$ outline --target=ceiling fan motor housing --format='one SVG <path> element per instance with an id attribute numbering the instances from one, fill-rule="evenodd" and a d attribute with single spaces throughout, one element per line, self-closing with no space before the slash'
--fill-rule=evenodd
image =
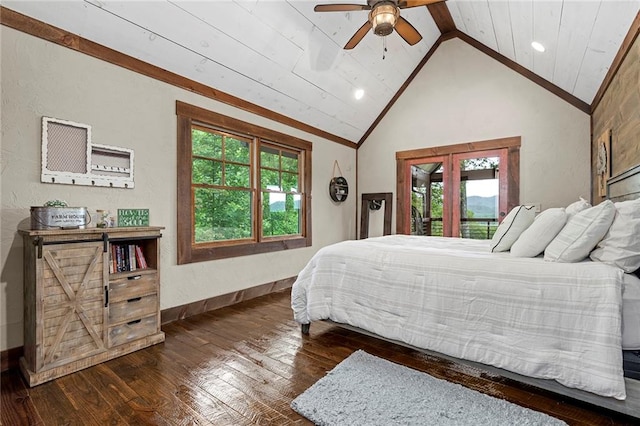
<path id="1" fill-rule="evenodd" d="M 392 33 L 400 13 L 395 3 L 391 2 L 380 2 L 375 5 L 369 14 L 369 20 L 373 28 L 374 35 L 382 36 L 386 36 Z"/>

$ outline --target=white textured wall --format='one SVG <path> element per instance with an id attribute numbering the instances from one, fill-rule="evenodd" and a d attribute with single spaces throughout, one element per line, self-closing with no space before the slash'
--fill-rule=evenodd
<path id="1" fill-rule="evenodd" d="M 355 150 L 248 113 L 2 26 L 0 32 L 2 109 L 1 206 L 0 351 L 22 345 L 22 285 L 22 243 L 16 232 L 18 224 L 29 216 L 29 208 L 51 199 L 64 199 L 74 206 L 85 206 L 91 209 L 150 208 L 151 225 L 166 226 L 161 243 L 161 305 L 164 309 L 297 275 L 315 251 L 327 244 L 355 237 L 355 198 L 352 194 L 342 205 L 335 205 L 328 196 L 328 183 L 332 176 L 334 160 L 338 160 L 342 171 L 350 183 L 355 183 Z M 176 99 L 311 141 L 313 145 L 313 246 L 308 248 L 177 266 L 176 261 Z M 132 148 L 135 152 L 135 189 L 120 189 L 44 184 L 40 182 L 41 116 L 54 117 L 91 125 L 94 143 Z"/>
<path id="2" fill-rule="evenodd" d="M 567 205 L 581 196 L 588 199 L 590 194 L 590 117 L 586 114 L 459 39 L 452 39 L 442 44 L 358 151 L 358 189 L 360 193 L 381 192 L 393 192 L 395 201 L 396 177 L 395 153 L 399 151 L 515 136 L 521 136 L 520 167 L 520 203 L 541 202 L 542 209 Z M 372 216 L 371 231 L 381 232 L 380 212 Z M 394 60 L 391 51 L 386 60 Z M 395 232 L 395 212 L 393 228 Z"/>

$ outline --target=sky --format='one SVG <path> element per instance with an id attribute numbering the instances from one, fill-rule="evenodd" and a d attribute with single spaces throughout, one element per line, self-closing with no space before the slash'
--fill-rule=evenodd
<path id="1" fill-rule="evenodd" d="M 499 183 L 498 179 L 489 179 L 485 180 L 466 181 L 467 189 L 467 196 L 480 196 L 484 197 L 497 196 L 499 188 Z"/>

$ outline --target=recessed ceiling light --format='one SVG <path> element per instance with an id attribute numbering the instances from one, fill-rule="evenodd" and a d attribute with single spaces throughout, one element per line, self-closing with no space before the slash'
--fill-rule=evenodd
<path id="1" fill-rule="evenodd" d="M 364 89 L 363 89 L 359 88 L 361 89 L 356 89 L 354 92 L 354 96 L 356 100 L 359 100 L 363 98 L 364 94 Z"/>
<path id="2" fill-rule="evenodd" d="M 531 44 L 531 45 L 536 51 L 543 52 L 545 51 L 545 47 L 540 43 L 536 41 L 533 41 Z"/>

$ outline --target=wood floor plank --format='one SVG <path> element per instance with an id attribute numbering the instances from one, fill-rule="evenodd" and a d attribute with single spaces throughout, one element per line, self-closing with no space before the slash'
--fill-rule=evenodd
<path id="1" fill-rule="evenodd" d="M 175 395 L 195 410 L 214 425 L 223 424 L 246 425 L 253 424 L 250 417 L 243 416 L 241 412 L 236 410 L 228 404 L 208 392 L 200 379 L 203 371 L 207 373 L 211 370 L 211 358 L 204 364 L 195 359 L 193 351 L 176 351 L 165 346 L 154 351 L 149 351 L 148 355 L 156 358 L 166 366 L 163 370 L 163 375 L 180 377 L 179 391 Z"/>
<path id="2" fill-rule="evenodd" d="M 123 418 L 100 393 L 88 379 L 82 374 L 72 374 L 61 378 L 57 382 L 61 390 L 77 411 L 79 407 L 82 407 L 83 413 L 88 416 L 85 420 L 89 423 L 103 425 L 107 424 L 117 426 L 123 426 L 129 424 Z"/>
<path id="3" fill-rule="evenodd" d="M 0 384 L 0 407 L 4 407 L 0 411 L 0 425 L 20 425 L 24 424 L 35 425 L 42 425 L 44 423 L 38 411 L 30 397 L 29 392 L 17 369 L 2 373 Z"/>
<path id="4" fill-rule="evenodd" d="M 168 423 L 159 416 L 148 402 L 141 397 L 123 380 L 109 367 L 109 362 L 81 371 L 80 373 L 93 383 L 100 392 L 103 398 L 115 409 L 119 412 L 121 416 L 128 424 L 151 425 L 163 425 Z"/>
<path id="5" fill-rule="evenodd" d="M 89 421 L 92 418 L 82 412 L 82 407 L 75 407 L 68 399 L 60 387 L 58 381 L 46 383 L 29 390 L 30 396 L 36 408 L 42 417 L 44 424 L 73 426 L 78 425 L 97 425 L 97 423 Z M 7 408 L 3 406 L 3 410 Z"/>
<path id="6" fill-rule="evenodd" d="M 247 402 L 253 404 L 253 412 L 257 406 L 267 419 L 278 424 L 288 423 L 288 418 L 281 415 L 284 410 L 290 416 L 289 402 L 296 396 L 287 390 L 288 381 L 277 375 L 253 363 L 238 352 L 219 347 L 213 344 L 200 346 L 198 353 L 190 352 L 188 359 L 184 358 L 185 368 L 194 372 L 205 359 L 210 364 L 206 367 L 206 375 L 200 375 L 194 379 L 201 388 L 212 389 L 212 383 L 226 387 L 227 393 L 234 392 L 239 392 L 244 395 Z M 226 401 L 231 405 L 235 402 L 218 393 L 213 393 L 216 397 Z M 241 405 L 233 405 L 241 413 L 247 413 L 246 408 Z M 215 366 L 210 366 L 211 358 L 216 359 Z M 207 351 L 218 354 L 216 356 L 210 355 Z M 174 357 L 183 357 L 179 354 L 175 353 Z M 288 408 L 282 409 L 283 403 Z M 227 387 L 232 386 L 234 391 Z"/>
<path id="7" fill-rule="evenodd" d="M 639 424 L 636 419 L 608 412 L 488 373 L 482 370 L 369 336 L 326 322 L 312 323 L 310 335 L 302 335 L 292 316 L 289 291 L 285 290 L 164 325 L 165 342 L 29 389 L 16 370 L 2 374 L 1 425 L 90 425 L 94 424 L 247 426 L 252 425 L 312 425 L 289 407 L 291 401 L 352 353 L 360 349 L 369 353 L 432 375 L 563 419 L 570 425 L 610 425 L 617 426 Z"/>
<path id="8" fill-rule="evenodd" d="M 113 370 L 132 388 L 145 400 L 148 401 L 160 418 L 165 419 L 169 424 L 186 425 L 207 425 L 212 424 L 191 407 L 183 403 L 176 395 L 180 388 L 180 378 L 175 377 L 176 384 L 161 374 L 163 366 L 158 369 L 158 359 L 149 355 L 152 349 L 147 349 L 118 358 L 111 361 Z M 132 361 L 135 368 L 129 367 Z"/>

